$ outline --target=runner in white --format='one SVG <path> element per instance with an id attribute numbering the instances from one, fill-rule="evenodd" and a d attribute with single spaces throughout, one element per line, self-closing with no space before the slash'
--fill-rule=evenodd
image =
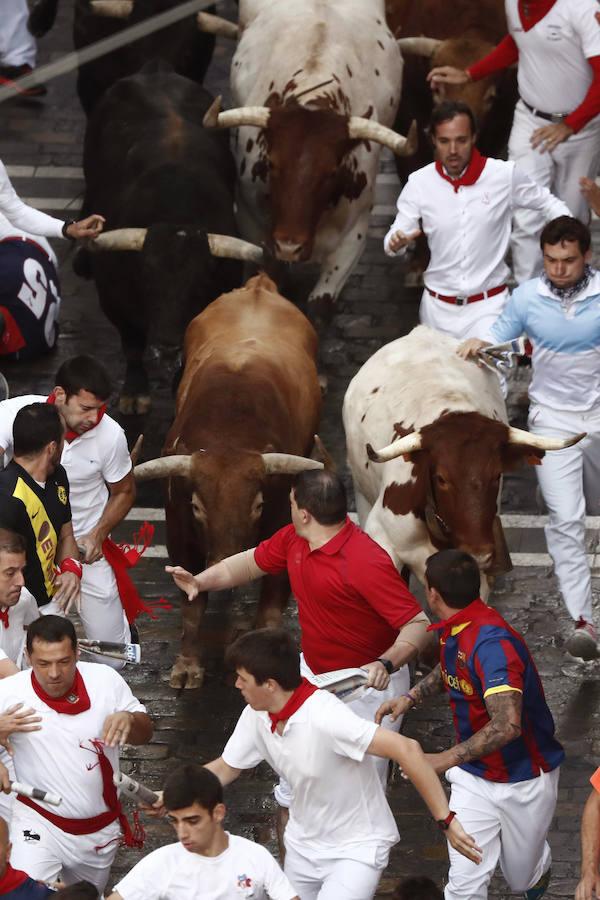
<path id="1" fill-rule="evenodd" d="M 163 800 L 169 819 L 180 842 L 164 846 L 145 857 L 116 885 L 108 900 L 247 900 L 299 900 L 297 893 L 273 857 L 263 846 L 225 831 L 222 824 L 226 814 L 221 783 L 217 777 L 199 764 L 185 764 L 168 777 L 164 789 Z"/>
<path id="2" fill-rule="evenodd" d="M 384 249 L 388 255 L 399 255 L 423 231 L 428 239 L 431 259 L 424 276 L 425 285 L 420 308 L 420 322 L 460 339 L 471 337 L 488 338 L 489 329 L 502 310 L 508 298 L 507 280 L 510 273 L 505 261 L 510 239 L 512 214 L 515 208 L 533 210 L 543 221 L 570 214 L 568 208 L 545 188 L 540 186 L 511 162 L 482 157 L 476 149 L 476 126 L 471 109 L 461 102 L 444 102 L 433 111 L 430 130 L 437 161 L 411 174 L 397 201 L 397 215 L 384 240 Z"/>
<path id="3" fill-rule="evenodd" d="M 454 848 L 475 862 L 480 862 L 479 850 L 449 809 L 445 793 L 418 743 L 358 717 L 333 695 L 316 688 L 300 676 L 300 658 L 292 637 L 281 629 L 264 629 L 241 636 L 228 651 L 228 662 L 237 670 L 237 684 L 247 704 L 221 757 L 206 765 L 225 785 L 236 779 L 242 770 L 253 768 L 264 760 L 291 785 L 292 793 L 289 822 L 285 832 L 285 872 L 302 900 L 371 900 L 392 847 L 400 837 L 372 758 L 384 757 L 396 760 L 413 783 Z"/>
<path id="4" fill-rule="evenodd" d="M 589 220 L 589 211 L 579 189 L 579 177 L 596 177 L 600 163 L 600 26 L 597 0 L 504 0 L 509 33 L 495 50 L 466 71 L 446 66 L 432 69 L 428 76 L 432 84 L 445 82 L 457 84 L 480 79 L 517 62 L 520 99 L 517 105 L 509 145 L 509 158 L 517 162 L 519 167 L 566 202 L 574 216 L 585 222 Z M 512 246 L 513 268 L 516 280 L 520 283 L 540 273 L 542 263 L 538 241 L 544 222 L 536 210 L 519 210 L 515 216 Z"/>
<path id="5" fill-rule="evenodd" d="M 112 530 L 127 515 L 135 499 L 135 484 L 126 438 L 122 429 L 105 411 L 105 403 L 111 392 L 110 380 L 103 366 L 91 356 L 72 357 L 61 365 L 56 377 L 56 387 L 48 400 L 55 403 L 68 429 L 61 460 L 69 479 L 73 528 L 78 546 L 85 550 L 81 591 L 81 617 L 87 638 L 121 643 L 130 641 L 130 630 L 122 605 L 113 570 L 103 555 L 103 544 Z M 47 400 L 46 396 L 28 395 L 0 402 L 0 444 L 6 462 L 12 457 L 12 425 L 18 410 L 29 403 Z M 121 669 L 123 662 L 102 657 L 101 661 Z"/>
<path id="6" fill-rule="evenodd" d="M 129 846 L 140 846 L 139 838 L 131 833 L 119 803 L 112 779 L 119 766 L 119 749 L 124 743 L 145 744 L 152 738 L 152 722 L 121 676 L 107 666 L 78 662 L 77 642 L 74 627 L 68 619 L 50 615 L 41 617 L 28 627 L 27 650 L 32 668 L 0 682 L 0 715 L 21 702 L 41 716 L 41 729 L 30 733 L 17 732 L 12 736 L 16 780 L 52 791 L 63 798 L 59 808 L 18 796 L 11 823 L 12 861 L 15 868 L 26 869 L 33 878 L 48 882 L 56 881 L 59 876 L 68 884 L 81 880 L 90 881 L 103 892 L 122 832 Z M 0 765 L 0 782 L 4 790 L 8 789 L 8 771 Z"/>

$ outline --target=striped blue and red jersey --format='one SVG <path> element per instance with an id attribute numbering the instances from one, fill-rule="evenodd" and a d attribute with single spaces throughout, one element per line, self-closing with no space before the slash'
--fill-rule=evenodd
<path id="1" fill-rule="evenodd" d="M 564 760 L 563 748 L 554 736 L 555 728 L 553 718 L 546 702 L 539 674 L 523 638 L 503 618 L 498 612 L 478 599 L 443 623 L 440 641 L 440 660 L 442 677 L 449 696 L 458 743 L 462 743 L 486 726 L 490 719 L 484 700 L 494 694 L 514 690 L 522 694 L 522 712 L 521 735 L 498 750 L 482 758 L 465 763 L 461 767 L 472 774 L 496 782 L 518 782 L 537 777 L 541 771 L 550 772 Z"/>

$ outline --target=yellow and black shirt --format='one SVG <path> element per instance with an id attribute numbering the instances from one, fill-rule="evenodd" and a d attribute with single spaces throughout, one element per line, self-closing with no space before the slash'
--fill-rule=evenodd
<path id="1" fill-rule="evenodd" d="M 40 606 L 49 602 L 54 594 L 55 560 L 62 526 L 71 521 L 71 510 L 69 500 L 69 483 L 64 467 L 60 464 L 42 488 L 25 470 L 13 460 L 0 473 L 0 526 L 10 529 L 22 535 L 27 543 L 27 563 L 24 575 L 26 586 Z"/>

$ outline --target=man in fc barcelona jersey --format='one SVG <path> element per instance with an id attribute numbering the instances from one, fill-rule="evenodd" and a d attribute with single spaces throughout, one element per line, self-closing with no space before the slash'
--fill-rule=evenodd
<path id="1" fill-rule="evenodd" d="M 443 690 L 448 692 L 458 743 L 442 752 L 427 755 L 437 772 L 444 772 L 452 787 L 450 807 L 483 850 L 483 860 L 478 867 L 461 861 L 451 848 L 449 877 L 444 900 L 486 900 L 490 881 L 498 862 L 511 889 L 529 900 L 540 900 L 550 881 L 551 852 L 546 838 L 555 810 L 560 766 L 565 753 L 554 735 L 554 722 L 546 702 L 539 675 L 523 638 L 497 612 L 479 599 L 480 575 L 477 563 L 470 555 L 457 550 L 443 550 L 431 556 L 427 562 L 425 581 L 429 606 L 440 622 L 430 627 L 440 632 L 440 665 L 402 697 L 383 703 L 376 715 L 378 723 L 386 714 L 397 716 Z"/>
<path id="2" fill-rule="evenodd" d="M 14 458 L 0 474 L 0 525 L 24 536 L 27 544 L 27 562 L 25 570 L 25 584 L 41 608 L 53 600 L 53 611 L 66 611 L 78 602 L 81 568 L 72 527 L 68 480 L 64 469 L 60 464 L 64 438 L 64 427 L 55 406 L 44 403 L 35 403 L 22 408 L 18 413 L 13 423 Z"/>

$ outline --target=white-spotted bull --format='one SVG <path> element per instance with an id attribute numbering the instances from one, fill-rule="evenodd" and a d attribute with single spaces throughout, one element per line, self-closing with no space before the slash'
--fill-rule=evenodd
<path id="1" fill-rule="evenodd" d="M 80 65 L 78 69 L 77 90 L 84 111 L 89 115 L 99 99 L 108 88 L 119 79 L 135 74 L 148 60 L 159 59 L 169 62 L 179 74 L 201 83 L 209 66 L 214 48 L 214 36 L 198 27 L 196 15 L 192 14 L 177 22 L 134 41 L 97 59 Z M 74 0 L 73 39 L 75 48 L 79 50 L 178 6 L 182 0 Z M 31 11 L 29 27 L 36 36 L 42 36 L 52 27 L 60 0 L 37 0 Z"/>
<path id="2" fill-rule="evenodd" d="M 321 267 L 320 277 L 309 298 L 312 315 L 326 318 L 365 244 L 381 145 L 401 154 L 414 153 L 414 143 L 391 130 L 401 90 L 402 60 L 398 46 L 386 24 L 383 0 L 312 0 L 274 3 L 270 0 L 240 0 L 240 36 L 231 71 L 232 96 L 237 108 L 207 117 L 204 124 L 238 128 L 235 144 L 239 180 L 238 219 L 245 238 L 257 242 L 267 239 L 276 258 L 288 262 L 317 261 Z"/>
<path id="3" fill-rule="evenodd" d="M 404 337 L 389 343 L 372 356 L 353 379 L 345 396 L 343 413 L 349 463 L 353 475 L 360 525 L 389 552 L 398 567 L 408 566 L 422 582 L 427 556 L 444 547 L 456 547 L 474 555 L 484 574 L 500 570 L 503 541 L 497 509 L 501 475 L 525 463 L 539 464 L 545 452 L 570 446 L 582 437 L 566 440 L 530 434 L 507 425 L 505 407 L 498 378 L 490 371 L 460 358 L 456 352 L 458 341 L 421 325 Z"/>
<path id="4" fill-rule="evenodd" d="M 165 64 L 149 64 L 139 74 L 116 83 L 103 97 L 88 122 L 84 152 L 84 170 L 86 178 L 85 209 L 96 209 L 106 217 L 106 232 L 90 246 L 90 259 L 102 309 L 120 332 L 127 368 L 120 406 L 124 413 L 145 413 L 150 406 L 150 392 L 143 354 L 149 348 L 165 375 L 178 362 L 185 326 L 212 300 L 241 283 L 243 259 L 261 261 L 261 249 L 232 238 L 225 240 L 215 237 L 235 235 L 234 200 L 235 170 L 226 135 L 201 128 L 202 117 L 214 99 L 201 86 L 176 74 Z"/>
<path id="5" fill-rule="evenodd" d="M 162 457 L 135 467 L 136 479 L 166 478 L 167 545 L 172 562 L 196 573 L 205 566 L 255 545 L 289 521 L 290 476 L 304 469 L 322 466 L 309 458 L 320 415 L 321 395 L 316 369 L 317 335 L 309 322 L 295 306 L 278 294 L 273 282 L 263 273 L 249 280 L 245 286 L 212 302 L 188 327 L 185 338 L 185 370 L 178 390 L 175 420 L 167 436 Z M 193 688 L 202 684 L 203 670 L 199 661 L 201 621 L 207 598 L 206 593 L 190 603 L 184 598 L 182 650 L 171 674 L 171 686 Z M 264 577 L 256 625 L 277 625 L 289 595 L 288 577 Z"/>

